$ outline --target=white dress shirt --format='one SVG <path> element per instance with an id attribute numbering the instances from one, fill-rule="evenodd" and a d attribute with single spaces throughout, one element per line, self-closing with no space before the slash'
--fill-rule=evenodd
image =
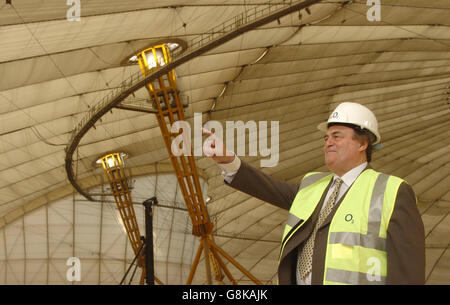
<path id="1" fill-rule="evenodd" d="M 221 163 L 223 164 L 218 163 L 218 166 L 222 169 L 222 173 L 221 173 L 224 179 L 227 183 L 231 183 L 235 175 L 239 169 L 241 165 L 241 161 L 235 154 L 235 157 L 233 161 L 229 163 Z"/>

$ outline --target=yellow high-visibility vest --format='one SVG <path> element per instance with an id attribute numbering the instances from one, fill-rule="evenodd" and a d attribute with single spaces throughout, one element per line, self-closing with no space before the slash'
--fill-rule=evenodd
<path id="1" fill-rule="evenodd" d="M 384 174 L 377 172 L 372 169 L 367 169 L 361 173 L 347 192 L 332 219 L 328 234 L 324 271 L 323 284 L 385 284 L 387 273 L 387 261 L 386 242 L 387 230 L 394 206 L 399 186 L 404 180 L 397 177 Z M 285 246 L 289 240 L 304 224 L 311 216 L 333 176 L 329 173 L 309 173 L 303 178 L 298 192 L 292 204 L 284 232 L 281 247 L 280 260 Z"/>

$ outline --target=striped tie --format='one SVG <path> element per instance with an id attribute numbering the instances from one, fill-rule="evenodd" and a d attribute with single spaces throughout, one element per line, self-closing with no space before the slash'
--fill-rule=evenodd
<path id="1" fill-rule="evenodd" d="M 315 237 L 317 232 L 319 228 L 332 210 L 337 198 L 342 181 L 340 178 L 336 178 L 335 182 L 335 186 L 333 191 L 328 200 L 325 207 L 321 212 L 312 233 L 304 244 L 303 248 L 299 252 L 297 265 L 299 274 L 301 279 L 305 279 L 307 275 L 311 272 L 312 268 L 312 260 L 314 245 Z"/>

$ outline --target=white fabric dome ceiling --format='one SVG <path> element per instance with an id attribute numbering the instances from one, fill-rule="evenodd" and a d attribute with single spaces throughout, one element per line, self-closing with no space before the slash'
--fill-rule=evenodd
<path id="1" fill-rule="evenodd" d="M 310 7 L 310 12 L 298 11 L 266 25 L 254 29 L 176 68 L 179 88 L 190 103 L 185 115 L 191 119 L 195 111 L 203 113 L 203 120 L 280 121 L 280 164 L 263 171 L 282 179 L 298 182 L 308 170 L 325 170 L 321 149 L 322 139 L 316 125 L 327 118 L 330 111 L 341 101 L 361 102 L 374 111 L 380 123 L 383 149 L 374 153 L 372 165 L 375 169 L 402 177 L 412 185 L 417 195 L 426 233 L 427 284 L 450 284 L 450 219 L 450 156 L 449 117 L 450 57 L 449 2 L 442 0 L 429 1 L 382 0 L 381 22 L 368 22 L 366 1 L 322 1 Z M 13 1 L 11 5 L 0 3 L 0 74 L 0 274 L 0 283 L 67 283 L 65 260 L 74 254 L 81 259 L 85 276 L 80 283 L 119 283 L 123 270 L 133 258 L 120 225 L 113 218 L 114 203 L 99 204 L 83 202 L 68 181 L 64 167 L 65 149 L 74 128 L 89 109 L 138 69 L 137 65 L 120 65 L 123 60 L 154 42 L 172 38 L 188 41 L 244 11 L 268 5 L 262 1 L 120 1 L 93 0 L 81 3 L 81 21 L 66 21 L 67 5 L 59 0 L 31 1 Z M 199 156 L 197 164 L 207 184 L 208 210 L 215 225 L 215 241 L 263 283 L 275 283 L 277 258 L 286 212 L 225 186 L 218 168 L 211 160 Z M 107 151 L 125 151 L 130 155 L 125 166 L 137 184 L 132 193 L 134 200 L 151 197 L 136 191 L 155 188 L 150 177 L 156 163 L 166 165 L 163 176 L 168 174 L 168 156 L 154 115 L 115 109 L 106 115 L 83 138 L 76 152 L 74 168 L 79 182 L 84 188 L 99 188 L 104 173 L 93 165 L 98 157 Z M 158 184 L 168 204 L 178 209 L 160 208 L 170 215 L 155 227 L 171 236 L 161 238 L 156 275 L 169 284 L 183 283 L 192 262 L 191 248 L 196 249 L 198 241 L 190 235 L 190 224 L 183 216 L 173 182 Z M 195 279 L 196 283 L 205 283 L 203 264 L 199 264 Z M 259 166 L 260 157 L 243 157 L 252 165 Z M 146 90 L 138 90 L 133 99 L 147 99 Z M 240 283 L 250 283 L 235 270 L 231 269 Z M 100 241 L 99 229 L 106 234 Z M 94 234 L 86 234 L 96 225 Z"/>

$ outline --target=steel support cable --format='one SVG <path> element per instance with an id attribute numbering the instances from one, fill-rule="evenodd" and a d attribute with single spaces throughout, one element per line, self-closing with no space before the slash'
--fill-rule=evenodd
<path id="1" fill-rule="evenodd" d="M 300 94 L 303 95 L 315 93 L 320 93 L 323 91 L 338 89 L 346 87 L 352 87 L 377 84 L 384 85 L 384 83 L 395 82 L 405 82 L 403 83 L 397 84 L 394 86 L 411 85 L 417 83 L 412 81 L 418 78 L 414 76 L 407 78 L 401 78 L 387 81 L 363 82 L 343 84 L 334 86 L 317 89 Z M 215 110 L 215 112 L 220 111 L 232 110 L 240 108 L 247 107 L 251 105 L 269 103 L 281 99 L 279 98 L 274 98 L 272 99 L 259 101 L 251 104 L 244 104 L 231 107 L 227 108 L 219 109 Z M 421 82 L 425 78 L 430 79 L 424 81 L 431 81 L 444 79 L 450 76 L 449 72 L 444 74 L 436 74 L 418 77 Z M 296 92 L 290 95 L 281 97 L 284 99 L 299 96 L 300 93 Z M 364 90 L 369 90 L 367 89 L 357 89 L 353 91 L 344 92 L 347 93 L 358 92 Z M 332 80 L 337 77 L 327 77 L 326 79 Z M 338 76 L 341 77 L 347 77 L 352 75 L 346 75 L 344 76 Z M 372 87 L 368 89 L 373 89 Z M 385 87 L 381 88 L 384 89 Z"/>
<path id="2" fill-rule="evenodd" d="M 389 25 L 410 33 L 421 37 L 425 39 L 426 40 L 430 40 L 447 47 L 450 47 L 450 45 L 443 42 L 442 43 L 443 39 L 433 38 L 429 37 L 425 35 L 406 28 L 409 25 L 396 25 L 392 23 L 384 21 L 380 21 L 381 23 Z M 352 9 L 347 6 L 347 7 L 343 8 L 359 15 L 366 17 L 366 14 L 360 12 L 355 9 Z M 387 4 L 382 4 L 383 7 Z M 441 26 L 447 26 L 445 25 L 438 25 Z M 360 3 L 354 3 L 357 4 L 362 4 Z M 433 25 L 427 25 L 430 26 L 435 26 Z"/>
<path id="3" fill-rule="evenodd" d="M 98 104 L 90 109 L 88 116 L 83 119 L 77 126 L 74 131 L 67 147 L 66 146 L 65 168 L 70 182 L 77 191 L 87 199 L 93 201 L 97 201 L 78 184 L 74 176 L 72 165 L 73 161 L 73 153 L 83 137 L 100 118 L 117 105 L 129 95 L 177 67 L 193 58 L 197 57 L 218 46 L 248 31 L 276 20 L 284 16 L 307 7 L 313 4 L 320 2 L 320 0 L 309 0 L 305 1 L 299 1 L 273 11 L 265 15 L 263 10 L 259 17 L 254 13 L 255 19 L 251 20 L 245 23 L 242 13 L 236 20 L 235 28 L 230 24 L 231 30 L 215 38 L 215 32 L 211 32 L 209 36 L 199 35 L 200 40 L 192 41 L 192 48 L 183 54 L 179 54 L 173 61 L 161 67 L 144 78 L 139 72 L 122 83 L 121 90 L 116 90 L 106 97 Z M 223 24 L 224 29 L 226 24 Z M 208 40 L 203 44 L 206 39 Z"/>
<path id="4" fill-rule="evenodd" d="M 25 21 L 12 4 L 11 6 L 16 14 L 22 21 L 25 26 L 29 32 L 31 36 L 30 41 L 34 38 L 37 43 L 38 43 L 45 54 L 44 56 L 48 56 L 48 57 L 58 71 L 63 77 L 75 93 L 75 95 L 79 96 L 81 101 L 82 94 L 78 92 L 68 78 L 63 72 L 62 70 L 57 64 L 50 53 L 47 50 L 30 29 Z M 35 126 L 31 126 L 31 129 L 36 136 L 45 143 L 49 145 L 56 146 L 64 146 L 68 144 L 54 144 L 43 139 L 38 136 L 33 128 Z M 33 118 L 22 109 L 16 106 L 15 103 L 11 102 L 13 104 L 20 110 L 30 117 L 32 120 L 37 121 Z M 89 46 L 88 50 L 92 52 L 97 58 L 101 60 L 96 53 Z M 56 137 L 60 137 L 62 135 L 55 135 L 52 131 L 45 127 L 49 131 Z M 117 141 L 112 136 L 111 137 L 116 143 Z M 85 104 L 86 104 L 89 109 L 89 105 L 83 102 Z M 108 133 L 108 129 L 104 130 Z M 125 70 L 125 68 L 122 72 L 122 75 Z M 100 76 L 103 77 L 101 73 Z M 108 63 L 106 62 L 102 60 L 103 62 Z M 76 158 L 79 160 L 79 157 Z"/>
<path id="5" fill-rule="evenodd" d="M 428 282 L 429 279 L 433 273 L 433 272 L 450 246 L 450 243 L 448 243 L 446 247 L 443 247 L 443 251 L 442 252 L 436 260 L 428 274 L 425 280 L 425 282 Z M 433 227 L 426 236 L 425 239 L 427 239 L 430 235 L 438 226 L 438 225 L 442 223 L 450 213 L 450 211 L 448 211 Z M 426 249 L 429 247 L 425 247 Z"/>
<path id="6" fill-rule="evenodd" d="M 124 275 L 119 285 L 123 285 L 122 284 L 126 278 L 129 272 L 136 261 L 140 256 L 142 250 L 143 250 L 145 243 L 142 243 L 139 248 L 137 253 L 131 263 L 128 269 Z M 137 263 L 136 266 L 138 265 Z M 133 273 L 134 275 L 134 272 Z"/>
<path id="7" fill-rule="evenodd" d="M 349 3 L 343 3 L 327 16 L 322 18 L 318 20 L 315 20 L 309 23 L 302 24 L 302 23 L 298 25 L 296 31 L 283 40 L 274 45 L 264 48 L 264 50 L 258 57 L 258 58 L 249 64 L 242 65 L 238 73 L 232 80 L 225 82 L 224 87 L 218 97 L 213 99 L 213 104 L 209 112 L 214 112 L 216 107 L 217 101 L 223 97 L 229 85 L 234 83 L 242 73 L 245 68 L 253 65 L 257 63 L 264 57 L 265 57 L 272 47 L 276 47 L 282 45 L 289 40 L 294 37 L 306 26 L 310 26 L 319 23 L 328 19 L 333 16 L 346 5 Z M 301 22 L 301 17 L 299 17 L 299 18 Z"/>
<path id="8" fill-rule="evenodd" d="M 44 142 L 49 145 L 56 146 L 65 146 L 68 144 L 66 143 L 62 144 L 64 143 L 59 144 L 51 143 L 47 141 L 41 136 L 40 137 L 40 133 L 36 135 L 38 139 L 42 140 Z M 36 134 L 36 131 L 32 129 L 35 128 L 36 130 L 36 126 L 30 126 L 32 127 L 28 127 Z M 383 63 L 391 63 L 389 62 L 380 62 L 380 64 Z M 406 70 L 396 70 L 399 71 L 408 71 Z M 120 108 L 119 104 L 116 108 Z M 360 64 L 358 65 L 362 65 L 364 64 Z M 432 66 L 429 67 L 432 68 Z M 221 110 L 216 110 L 219 111 Z M 356 64 L 355 66 L 357 66 Z M 307 72 L 306 70 L 305 72 Z M 301 73 L 303 73 L 302 71 Z M 232 80 L 231 82 L 233 82 Z M 147 110 L 146 112 L 148 112 Z"/>
<path id="9" fill-rule="evenodd" d="M 443 248 L 443 250 L 442 252 L 436 260 L 431 269 L 428 273 L 427 277 L 426 275 L 425 283 L 428 284 L 428 282 L 434 271 L 438 265 L 441 260 L 444 256 L 446 252 L 450 247 L 450 243 L 446 246 L 448 247 Z"/>
<path id="10" fill-rule="evenodd" d="M 382 6 L 398 7 L 403 8 L 411 8 L 424 9 L 441 10 L 445 10 L 450 11 L 450 7 L 440 7 L 442 8 L 437 7 L 425 6 L 416 5 L 410 4 L 412 5 L 401 3 L 403 4 L 386 3 L 382 3 Z M 352 0 L 354 1 L 350 1 L 354 4 L 358 4 L 367 6 L 367 4 L 366 0 Z M 324 3 L 329 3 L 333 4 L 336 2 L 329 2 L 325 1 Z"/>
<path id="11" fill-rule="evenodd" d="M 13 9 L 16 15 L 21 19 L 22 23 L 26 28 L 30 34 L 30 41 L 35 40 L 39 45 L 44 52 L 45 54 L 50 60 L 58 71 L 63 77 L 76 95 L 81 96 L 70 81 L 69 80 L 67 76 L 63 73 L 62 69 L 58 66 L 56 62 L 51 55 L 39 40 L 34 34 L 28 26 L 28 25 L 22 17 L 17 11 L 15 7 L 11 3 L 11 6 Z M 19 107 L 13 102 L 10 102 L 33 120 L 37 121 L 33 118 L 25 111 Z M 55 135 L 52 130 L 49 129 L 45 127 L 49 132 L 57 137 L 59 137 L 62 135 Z M 57 146 L 58 144 L 54 145 L 51 143 L 43 140 L 43 142 L 50 145 Z M 35 134 L 38 138 L 40 138 L 39 137 L 33 129 L 31 129 Z M 72 153 L 71 157 L 72 157 L 75 150 L 74 146 Z M 73 179 L 73 169 L 71 172 Z M 77 160 L 79 159 L 77 156 Z"/>

